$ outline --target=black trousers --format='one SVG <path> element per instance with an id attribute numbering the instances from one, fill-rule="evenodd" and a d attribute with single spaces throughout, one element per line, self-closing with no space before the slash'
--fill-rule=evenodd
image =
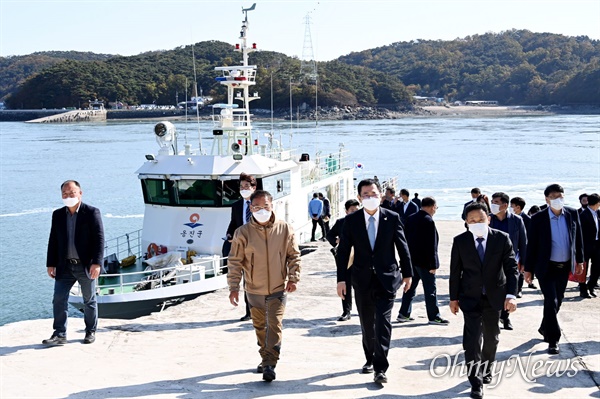
<path id="1" fill-rule="evenodd" d="M 495 359 L 499 338 L 500 331 L 499 324 L 500 311 L 493 309 L 486 295 L 482 295 L 480 301 L 475 310 L 467 312 L 463 311 L 464 320 L 463 341 L 463 348 L 465 351 L 465 359 L 467 367 L 469 381 L 473 387 L 481 387 L 483 384 L 482 376 L 489 372 Z"/>
<path id="2" fill-rule="evenodd" d="M 568 281 L 568 277 L 570 269 L 570 260 L 561 268 L 557 267 L 551 263 L 548 266 L 546 273 L 544 277 L 538 277 L 538 281 L 544 298 L 543 317 L 540 329 L 544 334 L 544 340 L 551 344 L 556 344 L 560 340 L 561 334 L 560 327 L 558 322 L 557 315 L 560 309 Z"/>
<path id="3" fill-rule="evenodd" d="M 372 364 L 375 372 L 386 372 L 389 366 L 387 358 L 390 345 L 392 328 L 391 317 L 395 296 L 383 289 L 376 275 L 372 275 L 370 281 L 360 281 L 361 285 L 355 284 L 355 299 L 360 321 L 362 333 L 362 343 L 365 356 L 366 362 Z"/>
<path id="4" fill-rule="evenodd" d="M 325 238 L 326 234 L 324 224 L 322 217 L 320 217 L 316 220 L 311 218 L 312 222 L 312 227 L 311 240 L 315 241 L 315 235 L 317 224 L 319 225 L 322 231 L 322 237 Z"/>
<path id="5" fill-rule="evenodd" d="M 593 289 L 598 282 L 600 275 L 600 241 L 596 240 L 590 252 L 590 258 L 586 260 L 588 266 L 587 267 L 590 272 L 589 279 L 587 285 L 587 289 Z"/>
<path id="6" fill-rule="evenodd" d="M 352 310 L 352 290 L 351 277 L 351 273 L 348 273 L 348 275 L 346 279 L 346 294 L 344 299 L 342 299 L 342 303 L 343 313 L 350 313 Z"/>

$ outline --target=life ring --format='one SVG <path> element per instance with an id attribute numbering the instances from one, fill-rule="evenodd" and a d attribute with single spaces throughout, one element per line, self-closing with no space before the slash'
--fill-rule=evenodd
<path id="1" fill-rule="evenodd" d="M 158 254 L 159 254 L 159 248 L 157 244 L 153 243 L 150 243 L 147 249 L 147 259 L 149 259 Z"/>

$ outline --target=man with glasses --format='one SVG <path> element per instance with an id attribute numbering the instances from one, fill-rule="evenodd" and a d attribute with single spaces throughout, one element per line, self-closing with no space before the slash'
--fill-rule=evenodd
<path id="1" fill-rule="evenodd" d="M 374 380 L 377 384 L 387 383 L 386 372 L 389 366 L 387 358 L 391 339 L 391 315 L 397 290 L 403 283 L 405 292 L 410 288 L 413 273 L 409 251 L 399 214 L 381 207 L 381 188 L 378 182 L 373 179 L 364 179 L 358 185 L 358 197 L 364 208 L 346 216 L 336 257 L 337 273 L 337 294 L 343 299 L 347 293 L 346 279 L 351 250 L 354 249 L 354 260 L 350 267 L 351 279 L 355 294 L 355 299 L 362 331 L 362 341 L 366 362 L 362 368 L 363 373 L 375 373 Z M 400 259 L 400 265 L 396 259 L 396 251 Z"/>
<path id="2" fill-rule="evenodd" d="M 258 189 L 250 196 L 252 217 L 251 221 L 238 228 L 233 235 L 232 246 L 229 258 L 229 271 L 227 277 L 230 293 L 229 298 L 231 305 L 238 306 L 240 283 L 243 274 L 245 278 L 245 288 L 250 306 L 250 313 L 260 349 L 261 361 L 256 370 L 263 375 L 263 380 L 270 382 L 276 378 L 275 368 L 279 359 L 282 337 L 282 321 L 288 293 L 294 292 L 300 277 L 300 253 L 292 227 L 286 222 L 277 218 L 273 211 L 271 193 Z"/>
<path id="3" fill-rule="evenodd" d="M 549 345 L 548 354 L 559 354 L 559 349 L 558 343 L 561 336 L 561 332 L 557 317 L 564 295 L 568 281 L 569 271 L 578 274 L 583 273 L 583 265 L 584 257 L 582 231 L 578 211 L 574 208 L 564 206 L 564 188 L 558 184 L 552 184 L 545 189 L 544 194 L 548 208 L 537 213 L 532 218 L 525 267 L 525 282 L 530 283 L 534 274 L 538 277 L 538 282 L 544 298 L 543 317 L 540 327 L 538 331 Z"/>
<path id="4" fill-rule="evenodd" d="M 255 177 L 242 172 L 239 179 L 240 183 L 240 194 L 242 198 L 234 203 L 231 210 L 231 219 L 226 233 L 227 239 L 224 243 L 223 248 L 223 257 L 229 256 L 232 238 L 236 229 L 250 221 L 252 215 L 250 207 L 250 197 L 256 190 L 257 186 L 257 182 Z M 246 293 L 244 293 L 244 298 L 246 306 L 246 311 L 244 316 L 239 321 L 246 321 L 250 320 L 250 308 Z"/>
<path id="5" fill-rule="evenodd" d="M 96 295 L 96 280 L 100 273 L 104 255 L 104 234 L 100 211 L 96 208 L 81 202 L 82 192 L 79 182 L 73 180 L 67 180 L 61 186 L 62 199 L 64 206 L 54 211 L 52 215 L 52 221 L 47 253 L 47 274 L 54 280 L 53 311 L 54 320 L 53 325 L 54 332 L 50 338 L 42 341 L 43 345 L 51 346 L 64 345 L 67 341 L 68 300 L 70 290 L 77 281 L 80 285 L 84 303 L 85 338 L 82 343 L 87 344 L 95 343 L 95 334 L 97 327 L 98 317 Z"/>

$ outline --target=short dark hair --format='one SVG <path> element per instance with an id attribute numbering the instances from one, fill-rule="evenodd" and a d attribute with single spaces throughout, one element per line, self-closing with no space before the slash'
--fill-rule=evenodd
<path id="1" fill-rule="evenodd" d="M 318 195 L 320 197 L 324 197 L 323 193 L 319 192 Z"/>
<path id="2" fill-rule="evenodd" d="M 313 193 L 313 198 L 318 198 L 318 193 Z"/>
<path id="3" fill-rule="evenodd" d="M 425 207 L 435 206 L 436 204 L 436 200 L 432 197 L 426 197 L 421 200 L 421 206 L 422 208 Z"/>
<path id="4" fill-rule="evenodd" d="M 589 197 L 587 193 L 584 193 L 579 196 L 579 201 L 581 201 L 581 199 L 585 197 Z"/>
<path id="5" fill-rule="evenodd" d="M 251 186 L 252 187 L 257 187 L 257 181 L 255 177 L 253 176 L 242 172 L 240 175 L 239 179 L 240 181 L 240 186 L 243 180 L 244 181 L 248 182 Z"/>
<path id="6" fill-rule="evenodd" d="M 500 198 L 501 202 L 504 204 L 508 204 L 509 202 L 509 196 L 506 194 L 502 192 L 497 192 L 492 195 L 492 199 L 496 198 Z"/>
<path id="7" fill-rule="evenodd" d="M 529 209 L 528 214 L 530 216 L 531 216 L 541 211 L 540 207 L 538 205 L 534 205 Z"/>
<path id="8" fill-rule="evenodd" d="M 599 203 L 600 201 L 600 195 L 596 193 L 594 193 L 588 196 L 588 205 L 592 205 L 593 206 Z"/>
<path id="9" fill-rule="evenodd" d="M 60 188 L 62 192 L 63 187 L 69 183 L 73 183 L 79 188 L 81 188 L 80 183 L 78 181 L 74 180 L 67 180 L 63 182 L 60 187 Z"/>
<path id="10" fill-rule="evenodd" d="M 396 192 L 394 188 L 392 187 L 386 187 L 386 191 L 388 191 L 393 195 L 395 195 L 395 191 Z"/>
<path id="11" fill-rule="evenodd" d="M 547 186 L 545 190 L 544 191 L 544 196 L 547 197 L 552 193 L 556 192 L 565 194 L 564 193 L 564 190 L 562 186 L 558 184 L 552 184 L 548 186 Z"/>
<path id="12" fill-rule="evenodd" d="M 484 212 L 486 215 L 490 212 L 489 211 L 487 207 L 484 203 L 475 202 L 470 204 L 465 208 L 465 215 L 467 215 L 471 212 L 476 210 L 480 210 Z"/>
<path id="13" fill-rule="evenodd" d="M 381 187 L 378 181 L 374 179 L 362 179 L 364 180 L 360 181 L 357 187 L 358 195 L 360 195 L 362 187 L 366 186 L 375 185 L 380 193 L 382 192 Z"/>
<path id="14" fill-rule="evenodd" d="M 354 206 L 358 206 L 360 205 L 357 199 L 350 199 L 345 202 L 345 207 L 346 211 L 350 209 L 350 207 Z"/>
<path id="15" fill-rule="evenodd" d="M 473 188 L 472 187 L 471 194 L 475 194 L 479 195 L 481 194 L 481 190 L 478 188 Z"/>
<path id="16" fill-rule="evenodd" d="M 400 190 L 400 194 L 403 195 L 409 196 L 410 194 L 408 190 L 404 188 Z"/>
<path id="17" fill-rule="evenodd" d="M 418 193 L 414 193 L 414 196 L 415 198 L 418 197 L 419 194 Z"/>
<path id="18" fill-rule="evenodd" d="M 514 197 L 510 200 L 510 204 L 513 204 L 518 206 L 522 209 L 520 210 L 524 210 L 526 203 L 524 199 L 520 197 Z"/>
<path id="19" fill-rule="evenodd" d="M 267 197 L 269 201 L 272 201 L 272 196 L 268 191 L 264 190 L 257 190 L 253 193 L 251 194 L 250 199 L 251 203 L 255 198 L 266 197 Z"/>

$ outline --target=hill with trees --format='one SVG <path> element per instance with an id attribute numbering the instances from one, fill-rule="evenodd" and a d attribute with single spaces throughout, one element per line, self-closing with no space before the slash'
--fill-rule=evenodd
<path id="1" fill-rule="evenodd" d="M 95 98 L 110 102 L 118 101 L 132 105 L 145 104 L 173 104 L 195 95 L 193 59 L 195 62 L 198 90 L 202 89 L 202 95 L 212 97 L 217 101 L 225 100 L 226 89 L 216 81 L 216 66 L 239 64 L 241 55 L 233 50 L 233 46 L 227 43 L 215 41 L 205 41 L 192 46 L 179 47 L 173 50 L 150 52 L 128 57 L 114 56 L 104 60 L 88 61 L 66 60 L 51 66 L 32 76 L 19 87 L 6 101 L 10 108 L 79 107 Z M 411 95 L 397 78 L 359 66 L 332 61 L 319 63 L 318 98 L 319 105 L 387 105 L 410 104 Z M 315 106 L 315 82 L 302 81 L 300 74 L 300 61 L 277 52 L 260 51 L 251 54 L 250 62 L 259 66 L 255 90 L 260 93 L 261 99 L 253 102 L 253 107 L 270 108 L 271 74 L 273 78 L 273 93 L 275 108 L 283 108 L 289 105 L 290 81 L 294 104 L 306 103 Z"/>
<path id="2" fill-rule="evenodd" d="M 586 36 L 571 37 L 548 33 L 534 33 L 527 30 L 512 30 L 500 33 L 489 33 L 448 41 L 415 40 L 408 42 L 399 42 L 386 46 L 354 53 L 339 58 L 339 62 L 371 68 L 398 78 L 415 94 L 425 96 L 444 97 L 447 101 L 462 100 L 496 100 L 503 104 L 600 104 L 600 41 L 590 39 Z"/>

